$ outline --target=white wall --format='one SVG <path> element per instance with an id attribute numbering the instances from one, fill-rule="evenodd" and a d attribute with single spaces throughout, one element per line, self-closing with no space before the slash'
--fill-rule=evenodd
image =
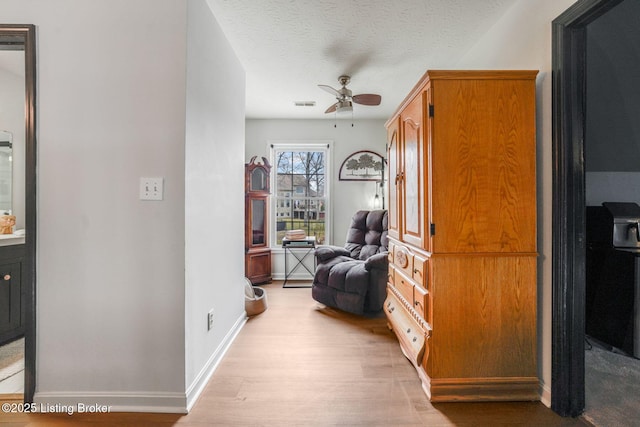
<path id="1" fill-rule="evenodd" d="M 342 163 L 351 153 L 362 150 L 371 150 L 385 157 L 386 131 L 384 126 L 385 120 L 354 120 L 351 127 L 352 120 L 340 120 L 336 121 L 320 119 L 315 120 L 247 119 L 246 127 L 245 163 L 253 156 L 269 158 L 270 152 L 268 141 L 332 141 L 330 157 L 331 167 L 331 207 L 332 215 L 330 243 L 340 246 L 344 245 L 347 231 L 354 213 L 362 209 L 373 209 L 372 203 L 375 192 L 375 182 L 338 181 L 338 173 Z M 281 248 L 273 248 L 272 273 L 277 280 L 284 277 L 284 260 Z"/>
<path id="2" fill-rule="evenodd" d="M 192 405 L 235 334 L 244 323 L 244 272 L 243 249 L 244 217 L 244 157 L 245 73 L 204 0 L 191 0 L 188 5 L 186 158 L 185 201 L 186 223 L 185 237 L 186 247 L 185 327 L 186 375 L 188 406 Z M 207 332 L 207 312 L 214 309 L 214 328 Z"/>
<path id="3" fill-rule="evenodd" d="M 45 402 L 114 404 L 114 409 L 180 410 L 185 404 L 185 291 L 184 207 L 185 161 L 186 2 L 179 0 L 56 0 L 6 0 L 0 3 L 0 14 L 4 23 L 31 23 L 37 26 L 38 239 L 37 244 L 37 379 L 36 401 Z M 147 176 L 165 177 L 164 201 L 154 202 L 138 200 L 138 179 Z"/>
<path id="4" fill-rule="evenodd" d="M 640 58 L 640 29 L 637 24 L 640 14 L 640 1 L 628 0 L 621 3 L 587 26 L 586 79 L 585 170 L 589 172 L 640 172 L 640 122 L 638 118 L 640 110 L 640 86 L 637 81 Z M 626 184 L 637 185 L 637 180 Z M 615 201 L 610 194 L 609 201 Z"/>
<path id="5" fill-rule="evenodd" d="M 629 202 L 640 203 L 640 122 L 637 115 L 640 110 L 640 87 L 637 83 L 637 65 L 640 60 L 640 30 L 636 25 L 640 11 L 640 1 L 624 1 L 617 6 L 587 26 L 587 98 L 586 102 L 585 179 L 586 204 L 599 206 L 604 202 Z M 607 81 L 606 85 L 602 84 L 603 79 Z"/>
<path id="6" fill-rule="evenodd" d="M 627 202 L 640 203 L 640 172 L 585 172 L 585 200 L 587 206 L 599 206 L 604 202 Z"/>
<path id="7" fill-rule="evenodd" d="M 551 226 L 552 204 L 552 139 L 551 116 L 552 103 L 551 84 L 551 61 L 552 55 L 551 34 L 551 22 L 573 4 L 576 0 L 520 0 L 512 6 L 498 23 L 456 64 L 456 68 L 481 69 L 536 69 L 540 71 L 537 82 L 537 124 L 538 224 L 538 249 L 539 253 L 538 290 L 539 373 L 542 387 L 542 399 L 545 404 L 550 405 L 551 376 L 551 279 L 552 245 Z"/>

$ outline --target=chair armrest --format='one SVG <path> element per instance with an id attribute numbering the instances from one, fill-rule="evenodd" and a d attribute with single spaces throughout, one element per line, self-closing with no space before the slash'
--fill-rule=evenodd
<path id="1" fill-rule="evenodd" d="M 318 262 L 324 262 L 341 255 L 350 257 L 350 252 L 342 247 L 329 245 L 324 245 L 316 247 L 315 251 L 315 255 Z"/>
<path id="2" fill-rule="evenodd" d="M 388 269 L 388 252 L 387 251 L 378 253 L 368 258 L 365 262 L 365 270 L 369 271 L 374 268 L 384 270 Z"/>

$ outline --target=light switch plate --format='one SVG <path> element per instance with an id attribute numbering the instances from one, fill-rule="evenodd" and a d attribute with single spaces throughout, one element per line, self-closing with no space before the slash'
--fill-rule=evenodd
<path id="1" fill-rule="evenodd" d="M 140 180 L 139 196 L 140 200 L 152 200 L 156 201 L 163 200 L 163 177 L 141 177 Z"/>

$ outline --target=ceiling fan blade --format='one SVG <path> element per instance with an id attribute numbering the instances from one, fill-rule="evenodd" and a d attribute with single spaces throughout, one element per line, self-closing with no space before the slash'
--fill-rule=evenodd
<path id="1" fill-rule="evenodd" d="M 338 104 L 339 103 L 336 103 L 332 105 L 324 112 L 327 113 L 331 113 L 336 111 Z"/>
<path id="2" fill-rule="evenodd" d="M 329 86 L 325 85 L 318 85 L 318 87 L 328 92 L 337 97 L 340 97 L 341 95 L 339 91 Z"/>
<path id="3" fill-rule="evenodd" d="M 359 95 L 354 95 L 352 98 L 353 102 L 364 105 L 379 105 L 381 102 L 381 96 L 376 94 L 357 94 Z"/>

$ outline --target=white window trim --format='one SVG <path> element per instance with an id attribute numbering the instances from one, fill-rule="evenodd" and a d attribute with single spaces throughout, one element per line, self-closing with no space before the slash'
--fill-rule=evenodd
<path id="1" fill-rule="evenodd" d="M 267 147 L 269 152 L 272 169 L 270 187 L 273 195 L 276 189 L 276 184 L 277 166 L 275 163 L 275 150 L 290 149 L 298 150 L 303 149 L 311 151 L 324 151 L 325 155 L 325 187 L 326 197 L 325 220 L 325 240 L 324 244 L 329 245 L 332 241 L 332 220 L 333 214 L 331 194 L 331 189 L 333 181 L 332 170 L 332 152 L 333 140 L 267 140 Z M 270 240 L 269 245 L 273 249 L 282 247 L 275 245 L 275 238 L 276 234 L 275 223 L 276 207 L 274 202 L 275 198 L 271 198 L 269 205 L 269 232 Z"/>

